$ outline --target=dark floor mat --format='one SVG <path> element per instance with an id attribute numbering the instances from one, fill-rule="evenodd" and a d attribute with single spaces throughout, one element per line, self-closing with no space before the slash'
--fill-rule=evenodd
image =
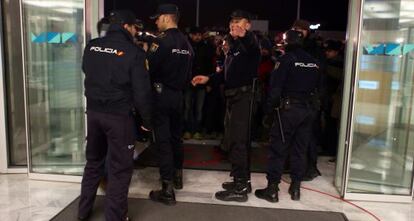
<path id="1" fill-rule="evenodd" d="M 320 221 L 347 221 L 346 216 L 342 213 L 331 212 L 313 211 L 278 209 L 273 209 L 238 206 L 230 206 L 209 204 L 189 203 L 178 203 L 174 206 L 167 206 L 144 199 L 139 199 L 131 198 L 128 200 L 129 206 L 129 215 L 133 220 L 146 221 L 163 221 L 167 220 L 172 221 L 226 221 L 230 220 L 245 221 L 257 220 L 264 221 L 282 221 L 293 220 Z M 52 221 L 77 221 L 78 201 L 79 197 L 52 219 Z M 104 220 L 104 196 L 97 196 L 95 206 L 90 221 L 100 221 Z"/>
<path id="2" fill-rule="evenodd" d="M 204 145 L 184 144 L 184 168 L 189 169 L 217 170 L 227 171 L 231 169 L 231 165 L 227 159 L 226 153 L 216 146 L 208 145 Z M 267 149 L 264 145 L 263 147 L 252 148 L 251 163 L 251 172 L 266 172 L 267 154 Z M 135 164 L 136 168 L 145 167 L 158 167 L 158 161 L 155 149 L 152 145 L 143 151 L 140 155 L 138 159 Z"/>

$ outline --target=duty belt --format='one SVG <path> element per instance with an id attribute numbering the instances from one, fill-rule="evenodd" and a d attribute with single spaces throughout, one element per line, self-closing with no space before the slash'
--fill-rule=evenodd
<path id="1" fill-rule="evenodd" d="M 236 88 L 230 89 L 228 89 L 224 91 L 224 95 L 227 97 L 230 97 L 235 95 L 240 92 L 251 92 L 252 90 L 252 86 L 250 85 L 246 86 L 244 86 Z"/>

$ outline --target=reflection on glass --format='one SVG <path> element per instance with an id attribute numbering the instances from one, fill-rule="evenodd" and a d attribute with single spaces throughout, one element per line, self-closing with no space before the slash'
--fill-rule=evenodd
<path id="1" fill-rule="evenodd" d="M 353 123 L 354 125 L 351 161 L 348 188 L 347 192 L 354 193 L 366 193 L 400 195 L 411 195 L 413 174 L 414 138 L 413 92 L 414 74 L 413 64 L 414 54 L 411 45 L 414 45 L 414 0 L 387 1 L 371 0 L 366 0 L 364 6 L 360 62 Z"/>
<path id="2" fill-rule="evenodd" d="M 84 7 L 84 1 L 80 0 L 23 0 L 23 14 L 26 45 L 27 90 L 30 124 L 31 170 L 36 173 L 81 174 L 84 164 L 84 125 L 83 79 L 81 68 L 81 59 L 83 47 L 83 41 L 84 19 L 83 15 Z"/>

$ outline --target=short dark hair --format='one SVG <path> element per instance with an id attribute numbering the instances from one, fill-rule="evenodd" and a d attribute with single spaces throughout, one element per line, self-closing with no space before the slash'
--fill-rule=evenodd
<path id="1" fill-rule="evenodd" d="M 109 26 L 110 22 L 108 18 L 106 17 L 104 17 L 100 19 L 97 24 L 97 31 L 99 35 L 103 30 L 107 31 L 105 30 L 109 27 L 106 26 Z"/>

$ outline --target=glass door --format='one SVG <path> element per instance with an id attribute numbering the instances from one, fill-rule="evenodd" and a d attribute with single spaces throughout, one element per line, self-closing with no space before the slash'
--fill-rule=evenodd
<path id="1" fill-rule="evenodd" d="M 356 61 L 352 90 L 350 94 L 352 109 L 349 116 L 348 133 L 346 140 L 350 147 L 348 156 L 344 197 L 347 199 L 406 202 L 411 202 L 413 194 L 414 142 L 413 106 L 414 96 L 414 38 L 413 34 L 414 20 L 414 0 L 364 0 L 362 6 L 361 26 L 357 50 Z"/>
<path id="2" fill-rule="evenodd" d="M 85 42 L 85 0 L 21 0 L 22 13 L 23 37 L 25 55 L 24 59 L 25 65 L 25 88 L 27 133 L 29 150 L 29 173 L 32 178 L 48 179 L 52 175 L 69 175 L 80 176 L 83 171 L 85 160 L 84 152 L 85 140 L 85 123 L 83 87 L 83 74 L 81 68 L 82 55 Z M 79 180 L 80 177 L 61 176 L 63 180 Z"/>

